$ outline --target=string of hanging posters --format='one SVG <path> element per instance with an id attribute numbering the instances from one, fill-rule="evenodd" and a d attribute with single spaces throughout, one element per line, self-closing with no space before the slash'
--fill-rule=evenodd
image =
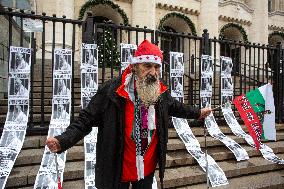
<path id="1" fill-rule="evenodd" d="M 29 114 L 29 104 L 30 82 L 30 71 L 31 63 L 32 49 L 20 47 L 10 46 L 9 61 L 8 95 L 8 109 L 5 123 L 0 141 L 0 165 L 1 163 L 0 172 L 0 188 L 3 189 L 5 186 L 9 175 L 12 169 L 18 155 L 22 147 L 25 138 Z"/>
<path id="2" fill-rule="evenodd" d="M 172 121 L 175 129 L 183 142 L 188 152 L 196 159 L 198 163 L 204 171 L 208 170 L 208 176 L 212 187 L 214 187 L 228 184 L 228 181 L 222 169 L 220 168 L 212 157 L 202 152 L 200 145 L 198 141 L 192 132 L 190 128 L 186 119 L 177 118 L 172 116 Z M 183 102 L 184 97 L 183 88 L 183 82 L 184 66 L 183 53 L 177 52 L 170 52 L 170 76 L 171 94 L 177 101 Z"/>
<path id="3" fill-rule="evenodd" d="M 70 122 L 71 100 L 71 90 L 72 68 L 72 51 L 68 49 L 55 49 L 54 52 L 53 81 L 53 87 L 52 110 L 52 114 L 47 137 L 53 137 L 61 134 L 69 126 Z M 64 167 L 65 169 L 65 164 L 67 151 L 58 154 L 52 153 L 46 145 L 45 148 L 41 164 L 38 172 L 36 178 L 34 186 L 35 189 L 46 188 L 58 188 L 58 183 L 62 186 Z"/>
<path id="4" fill-rule="evenodd" d="M 241 138 L 244 138 L 248 144 L 254 148 L 256 148 L 256 146 L 252 137 L 248 134 L 244 132 L 242 128 L 239 124 L 231 108 L 231 103 L 233 100 L 233 84 L 232 80 L 231 73 L 233 67 L 233 63 L 231 58 L 227 57 L 222 57 L 220 58 L 221 68 L 221 104 L 225 104 L 222 107 L 222 112 L 226 122 L 234 134 L 235 135 Z M 272 149 L 266 145 L 262 143 L 260 145 L 260 151 L 265 159 L 272 162 L 279 164 L 284 164 L 284 160 L 278 157 L 274 154 Z M 266 92 L 266 96 L 273 101 L 272 85 L 268 84 L 264 86 L 267 90 Z M 274 106 L 269 108 L 271 112 L 270 116 L 274 117 L 276 117 L 272 115 L 275 114 L 275 110 Z M 273 125 L 273 120 L 275 125 L 275 118 L 274 118 L 269 122 L 269 126 Z M 274 131 L 274 135 L 273 139 L 275 140 L 276 138 L 276 134 Z"/>

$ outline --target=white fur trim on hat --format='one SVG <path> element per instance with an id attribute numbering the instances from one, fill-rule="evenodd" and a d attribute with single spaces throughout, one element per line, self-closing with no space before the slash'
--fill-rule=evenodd
<path id="1" fill-rule="evenodd" d="M 161 59 L 159 56 L 151 55 L 140 55 L 142 56 L 133 57 L 131 63 L 131 64 L 144 63 L 155 63 L 160 65 L 162 64 Z"/>

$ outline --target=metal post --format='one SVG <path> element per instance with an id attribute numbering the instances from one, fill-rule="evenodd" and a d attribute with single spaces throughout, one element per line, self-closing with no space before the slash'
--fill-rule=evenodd
<path id="1" fill-rule="evenodd" d="M 211 55 L 210 45 L 209 34 L 207 29 L 205 29 L 203 30 L 202 39 L 202 54 L 209 55 Z"/>
<path id="2" fill-rule="evenodd" d="M 82 26 L 82 43 L 86 43 L 93 44 L 95 39 L 94 28 L 94 18 L 91 12 L 88 12 L 87 15 L 87 17 L 85 21 L 83 21 Z"/>
<path id="3" fill-rule="evenodd" d="M 204 33 L 202 35 L 202 41 L 201 48 L 200 52 L 205 55 L 211 55 L 210 43 L 208 30 L 206 29 L 203 30 Z M 209 183 L 208 170 L 208 160 L 207 155 L 208 157 L 207 146 L 207 128 L 206 130 L 205 120 L 203 120 L 204 130 L 205 146 L 205 150 L 206 166 L 206 184 L 208 189 L 210 187 Z M 201 78 L 201 72 L 202 71 L 199 71 L 200 72 L 199 74 Z M 201 79 L 200 80 L 200 87 L 201 85 Z M 201 64 L 201 58 L 200 60 L 200 66 Z"/>
<path id="4" fill-rule="evenodd" d="M 279 124 L 280 123 L 282 122 L 283 112 L 282 108 L 283 104 L 283 81 L 280 80 L 282 80 L 283 70 L 283 59 L 282 61 L 283 55 L 283 51 L 281 43 L 279 41 L 276 46 L 276 59 L 274 63 L 274 72 L 275 76 L 272 78 L 276 79 L 273 81 L 274 97 L 275 101 L 276 108 L 275 106 L 276 112 L 276 120 Z"/>

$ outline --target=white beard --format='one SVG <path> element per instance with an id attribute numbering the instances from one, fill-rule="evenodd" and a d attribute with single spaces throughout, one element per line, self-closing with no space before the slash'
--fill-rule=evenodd
<path id="1" fill-rule="evenodd" d="M 150 83 L 146 81 L 147 79 L 146 77 L 142 79 L 137 79 L 136 85 L 137 93 L 143 104 L 147 107 L 151 106 L 149 105 L 154 105 L 157 101 L 160 94 L 160 87 L 158 78 L 155 82 Z"/>

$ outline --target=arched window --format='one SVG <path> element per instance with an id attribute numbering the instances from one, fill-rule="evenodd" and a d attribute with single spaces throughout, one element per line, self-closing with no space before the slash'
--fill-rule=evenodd
<path id="1" fill-rule="evenodd" d="M 234 23 L 228 23 L 221 28 L 219 38 L 222 39 L 230 40 L 239 42 L 240 41 L 247 43 L 248 41 L 247 35 L 246 32 L 242 26 Z M 220 55 L 222 56 L 231 57 L 234 63 L 234 67 L 232 75 L 233 74 L 238 73 L 240 70 L 241 54 L 240 56 L 241 50 L 241 48 L 237 45 L 231 45 L 227 43 L 221 43 L 220 48 Z"/>

